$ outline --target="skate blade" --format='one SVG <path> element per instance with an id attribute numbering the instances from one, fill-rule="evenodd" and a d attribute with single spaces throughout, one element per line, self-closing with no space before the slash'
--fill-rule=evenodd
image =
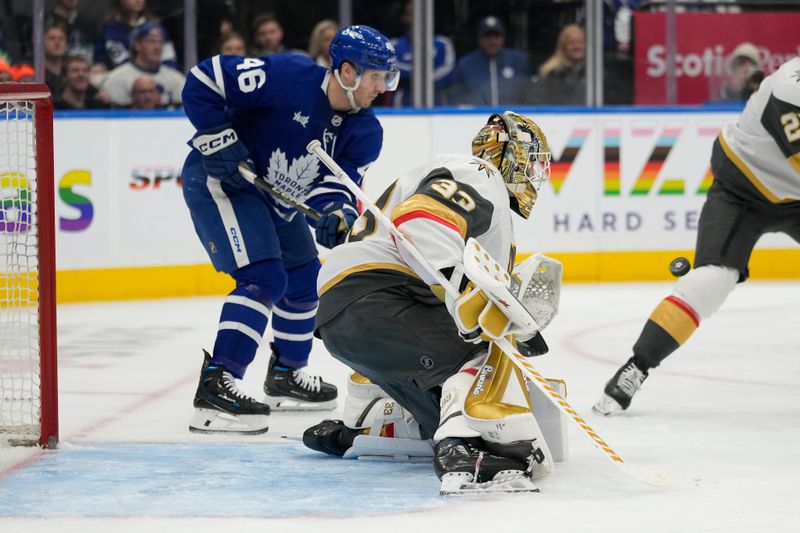
<path id="1" fill-rule="evenodd" d="M 226 412 L 209 409 L 204 409 L 196 408 L 195 413 L 189 425 L 189 430 L 194 433 L 217 434 L 256 435 L 265 433 L 269 430 L 268 415 L 240 415 L 236 416 Z"/>
<path id="2" fill-rule="evenodd" d="M 489 495 L 507 493 L 536 493 L 540 491 L 529 476 L 519 470 L 499 471 L 491 481 L 476 483 L 472 481 L 473 475 L 467 472 L 452 472 L 442 475 L 442 485 L 439 492 L 441 496 Z"/>
<path id="3" fill-rule="evenodd" d="M 324 402 L 311 402 L 286 396 L 275 396 L 265 395 L 262 403 L 269 405 L 272 411 L 330 411 L 336 409 L 337 403 L 336 399 Z"/>
<path id="4" fill-rule="evenodd" d="M 605 416 L 623 411 L 622 407 L 614 399 L 604 393 L 603 395 L 596 403 L 593 407 L 593 411 Z"/>

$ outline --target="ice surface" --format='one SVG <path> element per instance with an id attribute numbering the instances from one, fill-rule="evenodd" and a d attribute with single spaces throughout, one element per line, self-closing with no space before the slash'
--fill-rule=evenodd
<path id="1" fill-rule="evenodd" d="M 0 531 L 7 532 L 260 531 L 393 531 L 726 532 L 792 532 L 800 530 L 800 378 L 800 282 L 750 282 L 738 287 L 716 315 L 705 322 L 689 342 L 650 375 L 628 413 L 606 419 L 589 410 L 612 373 L 629 356 L 630 348 L 652 308 L 669 292 L 670 284 L 571 284 L 562 289 L 560 313 L 545 332 L 552 353 L 531 361 L 546 376 L 566 379 L 569 402 L 626 462 L 669 480 L 671 488 L 649 487 L 623 475 L 574 428 L 570 429 L 570 461 L 557 464 L 554 476 L 540 482 L 540 494 L 470 499 L 443 499 L 437 496 L 438 482 L 429 466 L 352 461 L 325 457 L 305 449 L 297 440 L 305 428 L 334 413 L 274 413 L 268 434 L 251 437 L 206 436 L 188 433 L 192 398 L 204 348 L 212 345 L 221 297 L 59 306 L 61 448 L 55 451 L 0 448 Z M 310 368 L 343 388 L 347 370 L 316 344 Z M 268 354 L 261 349 L 242 386 L 250 394 L 259 394 Z"/>

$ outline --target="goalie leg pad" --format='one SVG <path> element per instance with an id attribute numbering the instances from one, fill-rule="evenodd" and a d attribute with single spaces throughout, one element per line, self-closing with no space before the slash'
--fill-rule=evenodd
<path id="1" fill-rule="evenodd" d="M 492 352 L 473 383 L 464 408 L 465 420 L 470 428 L 478 432 L 486 443 L 495 446 L 495 454 L 505 455 L 514 451 L 512 456 L 529 462 L 531 471 L 534 478 L 542 477 L 552 472 L 554 468 L 552 456 L 531 408 L 527 387 L 521 374 L 505 354 L 493 345 Z"/>
<path id="2" fill-rule="evenodd" d="M 379 387 L 360 374 L 353 373 L 348 380 L 348 395 L 345 401 L 343 424 L 350 431 L 358 432 L 350 447 L 343 453 L 343 458 L 351 458 L 413 462 L 422 460 L 429 461 L 433 454 L 432 442 L 421 438 L 420 427 L 413 415 L 393 400 Z"/>
<path id="3" fill-rule="evenodd" d="M 464 404 L 476 375 L 482 366 L 487 354 L 482 354 L 463 365 L 457 373 L 446 380 L 443 385 L 440 403 L 440 425 L 434 435 L 434 443 L 450 437 L 479 437 L 481 433 L 469 427 L 464 415 Z"/>
<path id="4" fill-rule="evenodd" d="M 347 394 L 344 405 L 343 422 L 347 427 L 360 429 L 365 427 L 365 421 L 361 418 L 369 411 L 370 405 L 379 399 L 389 397 L 379 386 L 374 384 L 367 378 L 360 374 L 354 372 L 349 376 L 347 384 Z"/>
<path id="5" fill-rule="evenodd" d="M 433 446 L 432 441 L 426 440 L 403 438 L 397 438 L 369 435 L 359 435 L 354 438 L 353 445 L 344 453 L 343 458 L 357 458 L 363 460 L 373 460 L 403 462 L 429 462 L 433 456 Z"/>

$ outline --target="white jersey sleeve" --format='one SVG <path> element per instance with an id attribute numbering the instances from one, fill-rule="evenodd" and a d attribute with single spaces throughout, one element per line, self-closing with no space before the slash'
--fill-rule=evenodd
<path id="1" fill-rule="evenodd" d="M 728 157 L 766 198 L 775 204 L 800 200 L 800 56 L 785 63 L 775 72 L 763 80 L 758 90 L 750 98 L 737 122 L 725 125 L 719 139 L 722 147 Z"/>
<path id="2" fill-rule="evenodd" d="M 489 163 L 478 158 L 460 154 L 444 154 L 395 181 L 375 203 L 400 231 L 409 238 L 430 264 L 437 270 L 453 266 L 461 262 L 466 239 L 475 237 L 495 259 L 506 265 L 512 260 L 513 231 L 511 210 L 505 186 L 497 169 Z M 422 279 L 426 278 L 423 272 L 418 272 L 403 259 L 387 229 L 377 224 L 374 216 L 369 211 L 356 221 L 346 243 L 332 250 L 326 259 L 319 277 L 318 286 L 320 294 L 351 273 L 369 270 L 391 270 Z"/>

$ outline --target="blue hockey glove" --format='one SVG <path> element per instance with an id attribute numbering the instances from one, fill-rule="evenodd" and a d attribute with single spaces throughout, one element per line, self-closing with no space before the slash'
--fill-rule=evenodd
<path id="1" fill-rule="evenodd" d="M 332 249 L 337 245 L 343 243 L 348 232 L 355 221 L 359 216 L 353 207 L 342 202 L 330 202 L 323 207 L 320 220 L 316 223 L 316 241 L 321 245 Z"/>
<path id="2" fill-rule="evenodd" d="M 229 180 L 239 185 L 243 180 L 238 171 L 238 164 L 244 160 L 253 170 L 254 166 L 246 147 L 240 142 L 237 134 L 229 123 L 224 125 L 206 130 L 198 131 L 192 139 L 190 144 L 203 156 L 202 161 L 204 169 L 209 176 L 222 180 Z"/>

